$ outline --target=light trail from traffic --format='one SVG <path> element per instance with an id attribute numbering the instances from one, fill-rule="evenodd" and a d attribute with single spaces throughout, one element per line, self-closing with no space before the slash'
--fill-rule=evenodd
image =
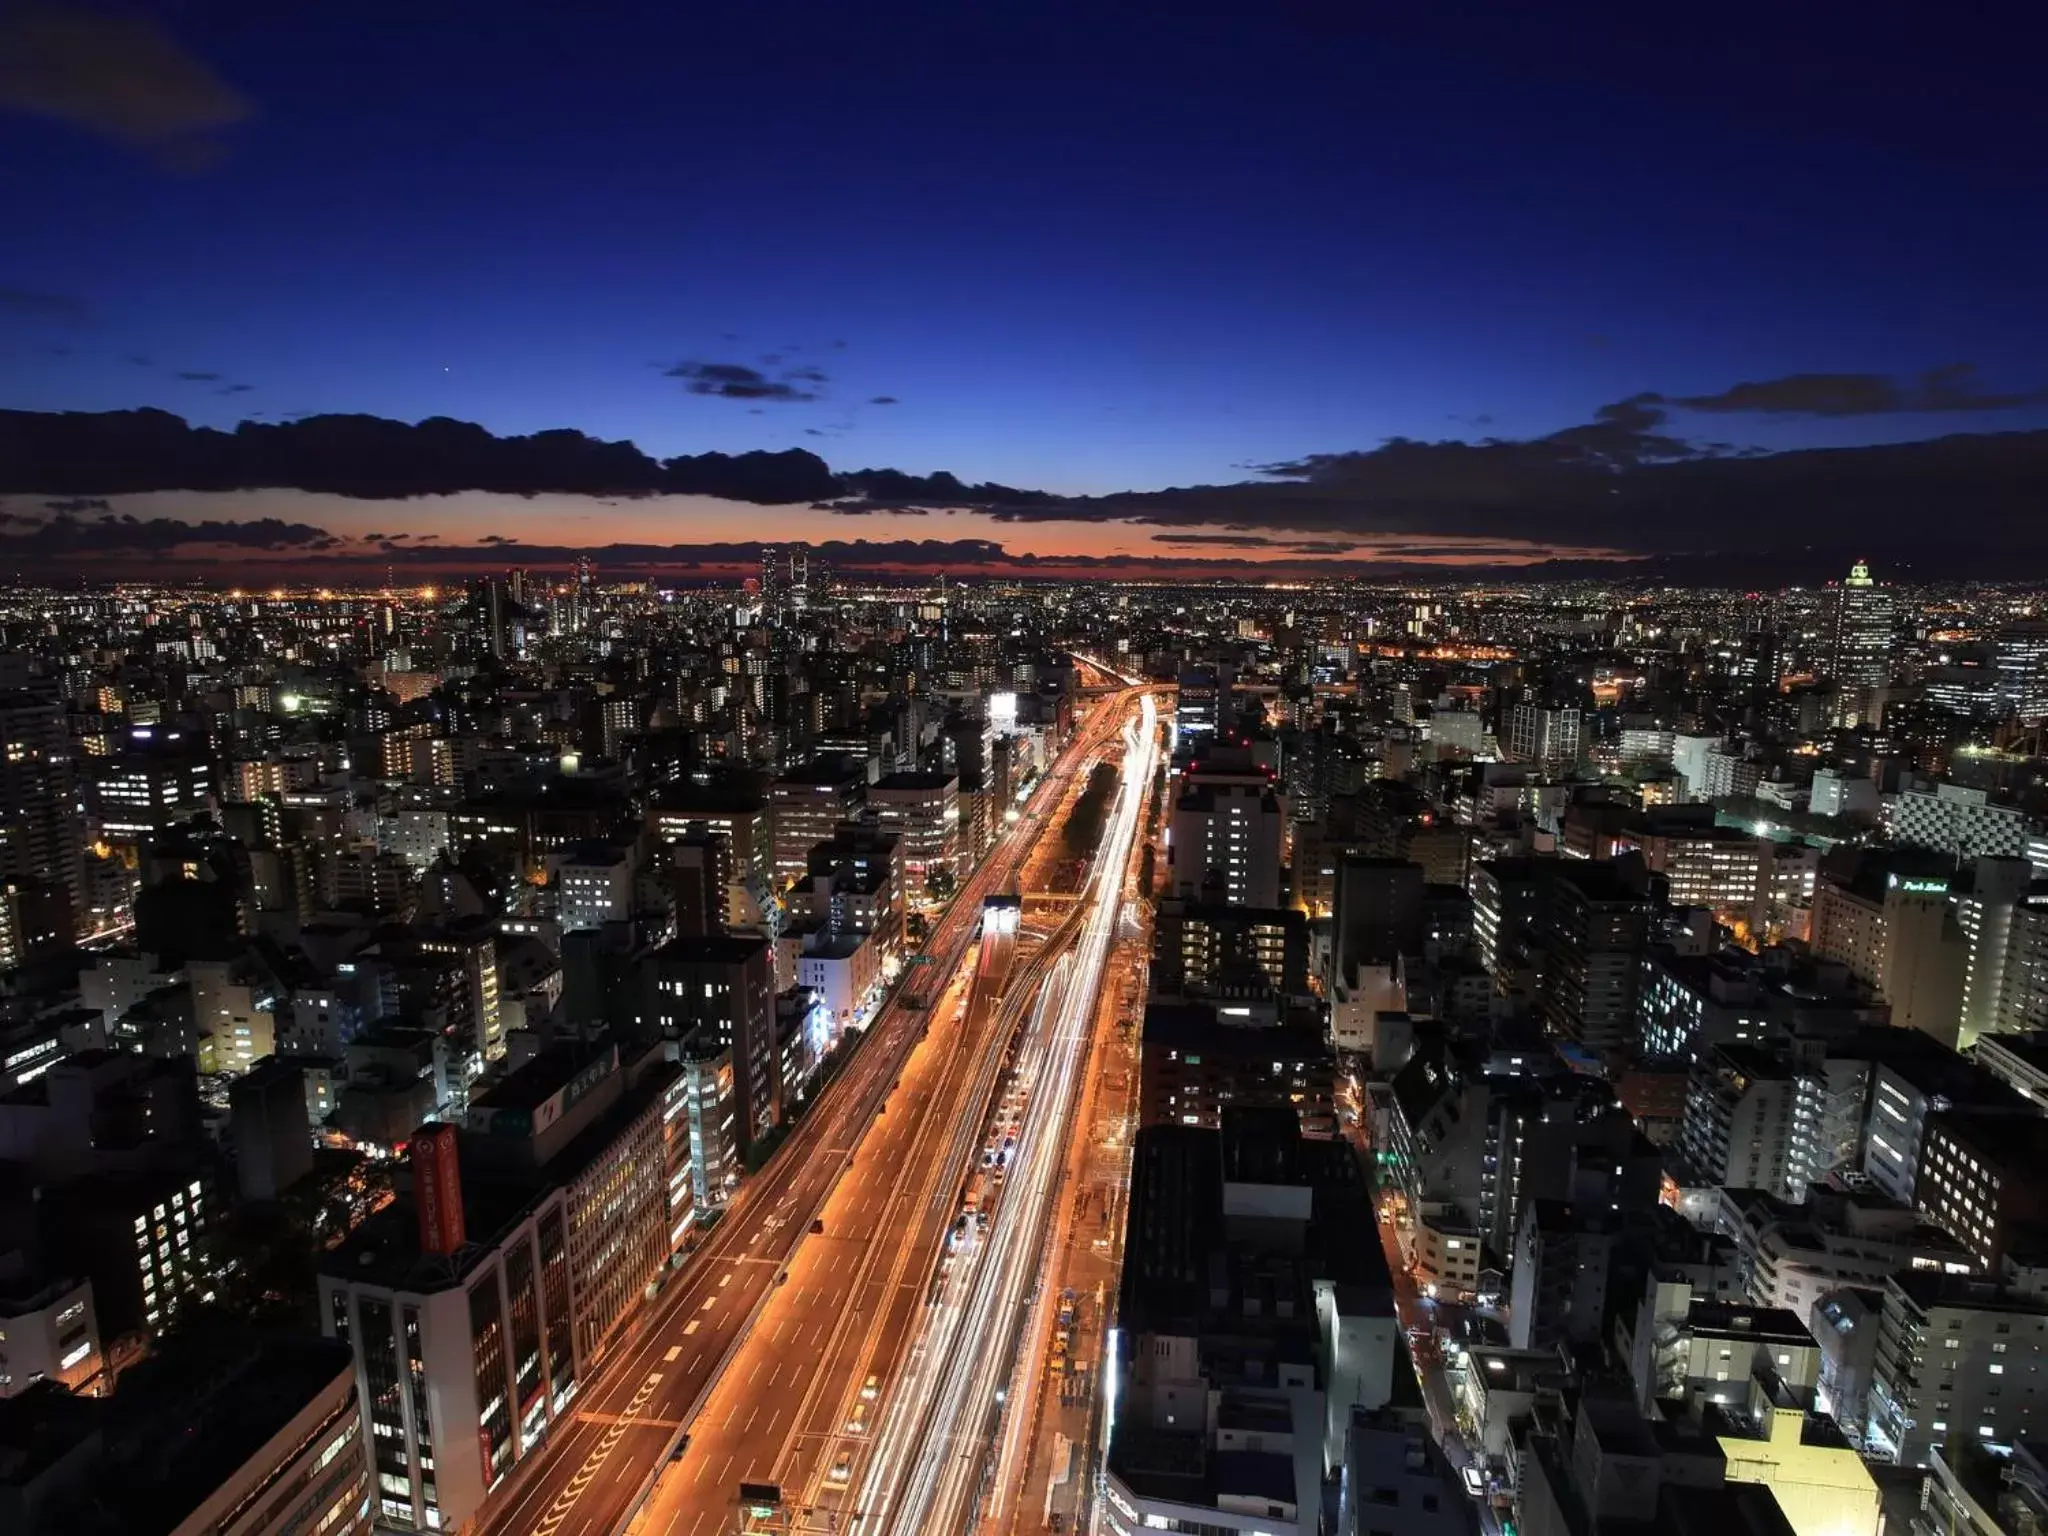
<path id="1" fill-rule="evenodd" d="M 1045 1257 L 1045 1235 L 1066 1160 L 1066 1141 L 1107 956 L 1116 935 L 1126 870 L 1156 759 L 1157 711 L 1150 694 L 1141 697 L 1138 721 L 1126 724 L 1122 779 L 1084 894 L 1087 918 L 1071 954 L 1063 958 L 1038 1001 L 1016 1058 L 1015 1079 L 1029 1088 L 1029 1101 L 994 1214 L 983 1234 L 952 1267 L 920 1331 L 867 1465 L 852 1527 L 867 1536 L 967 1530 L 995 1461 L 988 1453 L 1000 1434 L 1005 1388 L 1014 1367 L 1017 1343 Z"/>

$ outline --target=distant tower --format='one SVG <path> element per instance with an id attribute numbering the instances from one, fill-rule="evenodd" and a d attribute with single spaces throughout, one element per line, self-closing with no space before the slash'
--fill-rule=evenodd
<path id="1" fill-rule="evenodd" d="M 1895 610 L 1893 592 L 1875 582 L 1866 561 L 1858 560 L 1835 594 L 1827 674 L 1838 690 L 1837 723 L 1843 725 L 1874 723 L 1881 710 L 1880 694 L 1890 680 Z"/>
<path id="2" fill-rule="evenodd" d="M 807 545 L 798 544 L 791 547 L 788 554 L 788 598 L 790 606 L 800 610 L 808 607 L 810 596 L 809 553 Z"/>
<path id="3" fill-rule="evenodd" d="M 765 544 L 761 548 L 759 589 L 764 612 L 771 613 L 780 610 L 783 585 L 782 576 L 782 552 L 778 546 Z"/>

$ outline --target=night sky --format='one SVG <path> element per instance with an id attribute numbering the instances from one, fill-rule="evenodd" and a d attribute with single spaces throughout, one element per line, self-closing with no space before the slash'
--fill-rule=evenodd
<path id="1" fill-rule="evenodd" d="M 153 405 L 211 427 L 337 412 L 473 421 L 500 435 L 569 427 L 665 455 L 805 447 L 841 471 L 881 465 L 1080 497 L 1261 480 L 1261 468 L 1367 454 L 1386 439 L 1541 442 L 1626 419 L 1662 459 L 2048 429 L 2048 115 L 2033 56 L 1989 10 L 1973 25 L 1931 6 L 1446 6 L 1126 4 L 621 6 L 294 4 L 191 0 L 139 12 L 0 10 L 0 409 L 97 412 Z M 1429 513 L 1304 515 L 1244 495 L 1156 521 L 1273 530 L 1527 541 L 1533 548 L 1644 548 L 1623 523 L 1464 514 L 1472 491 L 1432 482 Z M 843 538 L 993 536 L 1014 551 L 1163 552 L 1114 500 L 1055 517 L 963 509 L 958 527 L 835 529 Z M 614 510 L 563 543 L 759 537 L 758 510 L 701 502 Z M 406 515 L 458 543 L 495 524 L 468 499 Z M 393 513 L 332 507 L 309 518 L 352 543 Z M 184 498 L 156 515 L 216 515 Z"/>

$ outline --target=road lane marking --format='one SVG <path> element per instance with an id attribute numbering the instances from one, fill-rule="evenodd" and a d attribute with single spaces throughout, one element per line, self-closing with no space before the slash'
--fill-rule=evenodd
<path id="1" fill-rule="evenodd" d="M 701 1320 L 693 1319 L 685 1325 L 683 1332 L 685 1336 L 693 1335 L 701 1325 Z"/>
<path id="2" fill-rule="evenodd" d="M 662 1378 L 660 1372 L 653 1372 L 645 1379 L 621 1414 L 611 1421 L 582 1465 L 533 1529 L 532 1536 L 556 1536 L 580 1495 L 592 1482 L 629 1424 L 634 1421 Z"/>
<path id="3" fill-rule="evenodd" d="M 670 1346 L 664 1356 L 664 1363 L 673 1363 L 680 1355 L 682 1351 L 682 1345 Z"/>

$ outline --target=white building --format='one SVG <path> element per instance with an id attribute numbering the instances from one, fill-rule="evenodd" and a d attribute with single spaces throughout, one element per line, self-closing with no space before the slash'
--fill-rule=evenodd
<path id="1" fill-rule="evenodd" d="M 1954 1435 L 1972 1438 L 1988 1448 L 2007 1449 L 2021 1441 L 2040 1438 L 2048 1387 L 2036 1365 L 2048 1341 L 2048 1303 L 2016 1293 L 1985 1279 L 1908 1271 L 1887 1280 L 1870 1399 L 1868 1434 L 1870 1451 L 1906 1466 L 1929 1466 L 1933 1450 Z"/>
<path id="2" fill-rule="evenodd" d="M 2033 825 L 2031 818 L 2019 808 L 1993 804 L 1984 790 L 1943 782 L 1932 786 L 1907 788 L 1891 799 L 1889 820 L 1893 837 L 1901 844 L 1935 850 L 1968 860 L 1986 857 L 2026 858 Z"/>
<path id="3" fill-rule="evenodd" d="M 1582 716 L 1578 708 L 1546 706 L 1525 702 L 1514 705 L 1509 712 L 1506 756 L 1512 761 L 1530 763 L 1546 773 L 1570 769 L 1578 761 L 1582 746 Z"/>
<path id="4" fill-rule="evenodd" d="M 53 1381 L 75 1392 L 99 1375 L 104 1365 L 90 1281 L 65 1279 L 22 1295 L 0 1294 L 0 1398 L 16 1396 L 43 1379 Z"/>
<path id="5" fill-rule="evenodd" d="M 635 867 L 629 848 L 613 845 L 594 845 L 556 856 L 553 861 L 557 886 L 557 916 L 562 933 L 599 928 L 608 922 L 625 920 L 632 914 Z"/>

